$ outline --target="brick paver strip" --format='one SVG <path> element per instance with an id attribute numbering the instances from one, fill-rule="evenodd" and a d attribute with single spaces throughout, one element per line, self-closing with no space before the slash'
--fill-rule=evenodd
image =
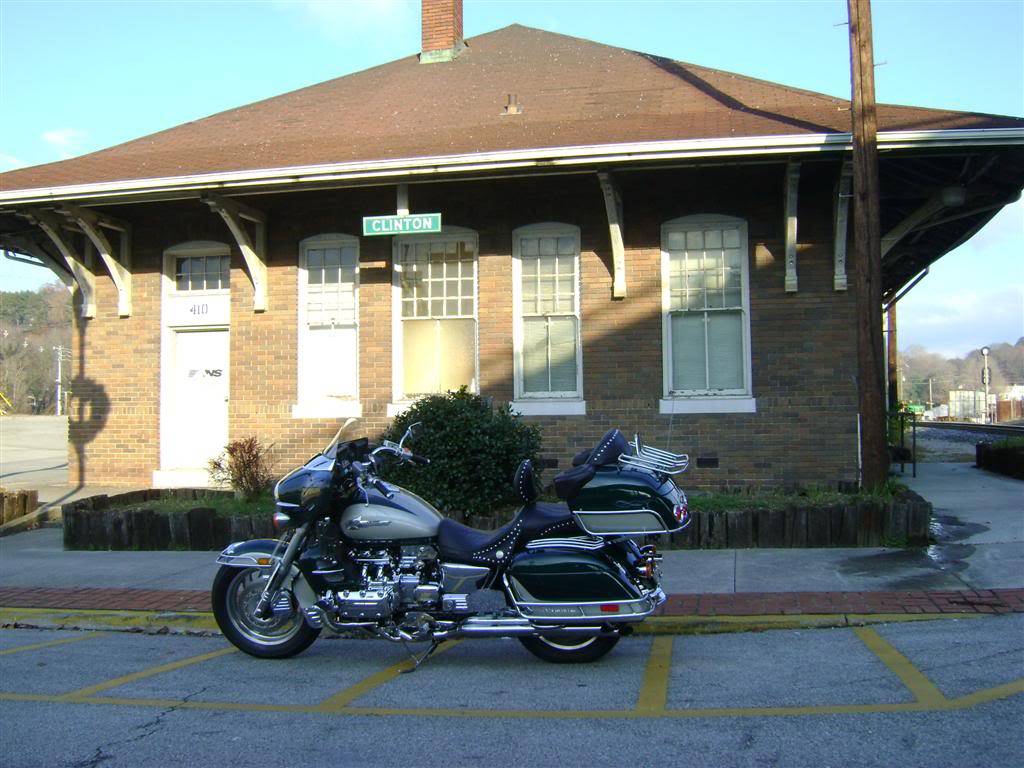
<path id="1" fill-rule="evenodd" d="M 665 616 L 730 616 L 858 613 L 995 613 L 1024 612 L 1024 588 L 1013 589 L 942 591 L 750 593 L 720 594 L 672 594 L 656 614 Z M 185 612 L 211 610 L 209 591 L 203 590 L 167 590 L 108 588 L 46 588 L 0 587 L 0 607 L 74 609 L 132 610 Z"/>

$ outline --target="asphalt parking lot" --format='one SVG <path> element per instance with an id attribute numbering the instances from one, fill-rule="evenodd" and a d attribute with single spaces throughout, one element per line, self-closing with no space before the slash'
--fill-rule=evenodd
<path id="1" fill-rule="evenodd" d="M 305 764 L 372 765 L 665 765 L 810 766 L 849 765 L 1006 766 L 1024 761 L 1024 740 L 1019 727 L 1024 710 L 1024 614 L 822 630 L 627 638 L 600 664 L 576 666 L 549 665 L 532 658 L 513 640 L 464 641 L 452 644 L 414 673 L 402 674 L 405 656 L 401 646 L 362 640 L 320 640 L 304 654 L 286 661 L 260 661 L 238 653 L 220 637 L 0 629 L 0 751 L 5 766 L 85 766 L 208 765 L 255 761 L 264 766 Z"/>

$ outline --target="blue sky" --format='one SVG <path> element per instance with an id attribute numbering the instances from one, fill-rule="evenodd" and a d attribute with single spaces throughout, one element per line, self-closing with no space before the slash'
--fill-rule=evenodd
<path id="1" fill-rule="evenodd" d="M 381 0 L 350 2 L 269 0 L 265 2 L 55 2 L 0 0 L 0 170 L 52 161 L 101 148 L 209 114 L 412 54 L 419 50 L 419 1 Z M 849 95 L 849 62 L 845 0 L 714 2 L 537 1 L 491 2 L 465 0 L 466 37 L 516 22 L 841 96 Z M 880 101 L 1024 116 L 1024 0 L 902 1 L 873 3 L 877 89 Z M 986 343 L 1014 341 L 1024 333 L 1024 202 L 1005 210 L 970 242 L 942 260 L 900 306 L 901 346 L 919 344 L 947 354 L 960 354 Z M 0 286 L 7 289 L 35 287 L 49 275 L 0 259 Z"/>

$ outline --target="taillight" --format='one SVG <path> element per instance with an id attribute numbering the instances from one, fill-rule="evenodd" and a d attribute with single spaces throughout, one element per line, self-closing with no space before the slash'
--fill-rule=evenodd
<path id="1" fill-rule="evenodd" d="M 682 523 L 687 520 L 689 516 L 687 503 L 684 498 L 683 503 L 674 505 L 673 513 L 675 518 L 678 523 Z"/>
<path id="2" fill-rule="evenodd" d="M 608 613 L 615 613 L 619 612 L 620 608 L 619 604 L 613 603 L 603 604 L 600 607 L 601 612 Z"/>

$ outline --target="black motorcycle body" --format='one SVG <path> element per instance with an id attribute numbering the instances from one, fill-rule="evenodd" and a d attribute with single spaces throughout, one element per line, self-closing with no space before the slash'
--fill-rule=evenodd
<path id="1" fill-rule="evenodd" d="M 555 490 L 564 503 L 539 502 L 531 461 L 522 461 L 513 482 L 523 504 L 512 521 L 496 531 L 479 531 L 446 518 L 425 499 L 377 477 L 383 459 L 426 464 L 401 443 L 372 448 L 366 439 L 338 442 L 283 478 L 277 485 L 275 523 L 286 530 L 281 540 L 256 540 L 231 544 L 217 560 L 223 566 L 214 585 L 214 612 L 225 635 L 241 649 L 258 656 L 282 657 L 304 650 L 325 626 L 336 632 L 364 629 L 389 640 L 439 642 L 454 637 L 518 637 L 534 654 L 551 661 L 589 661 L 600 657 L 666 599 L 658 583 L 658 556 L 653 546 L 641 546 L 631 537 L 681 530 L 689 521 L 685 496 L 669 476 L 685 468 L 686 458 L 626 441 L 618 430 L 611 430 L 593 450 L 577 457 L 577 466 L 555 478 Z"/>

